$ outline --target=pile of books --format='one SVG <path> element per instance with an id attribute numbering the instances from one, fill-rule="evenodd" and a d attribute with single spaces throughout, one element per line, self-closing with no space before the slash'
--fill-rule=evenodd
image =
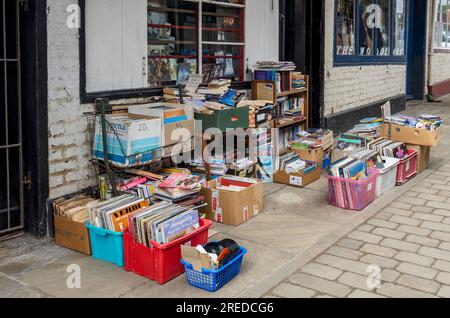
<path id="1" fill-rule="evenodd" d="M 283 171 L 288 174 L 291 174 L 296 172 L 306 170 L 304 169 L 309 168 L 310 165 L 311 164 L 301 159 L 297 154 L 293 152 L 290 152 L 280 156 L 279 161 L 279 171 Z"/>
<path id="2" fill-rule="evenodd" d="M 318 140 L 308 139 L 297 139 L 299 140 L 292 141 L 291 144 L 291 149 L 298 150 L 305 150 L 318 148 L 322 147 L 322 145 Z"/>
<path id="3" fill-rule="evenodd" d="M 436 130 L 443 125 L 443 119 L 439 116 L 431 115 L 427 114 L 421 115 L 417 117 L 398 114 L 400 115 L 389 116 L 385 118 L 385 123 L 391 123 L 399 125 L 432 131 Z"/>
<path id="4" fill-rule="evenodd" d="M 100 228 L 106 229 L 113 232 L 122 232 L 128 228 L 128 216 L 150 205 L 148 201 L 129 194 L 125 194 L 118 197 L 96 204 L 88 208 L 89 218 L 90 225 Z"/>
<path id="5" fill-rule="evenodd" d="M 300 72 L 293 72 L 291 73 L 292 79 L 292 89 L 300 89 L 305 87 L 306 86 L 305 75 L 304 75 Z"/>
<path id="6" fill-rule="evenodd" d="M 366 163 L 360 160 L 351 157 L 347 157 L 339 160 L 332 164 L 330 168 L 329 172 L 331 176 L 341 178 L 355 180 L 363 180 L 367 178 L 369 174 L 368 173 L 368 168 Z"/>
<path id="7" fill-rule="evenodd" d="M 148 181 L 147 177 L 137 176 L 126 176 L 118 180 L 116 185 L 119 191 L 126 193 L 135 195 L 136 197 L 141 198 L 146 200 L 150 200 L 154 194 L 157 187 L 157 181 Z"/>
<path id="8" fill-rule="evenodd" d="M 258 70 L 269 69 L 280 71 L 293 71 L 297 68 L 296 67 L 295 63 L 290 61 L 283 62 L 269 61 L 258 61 L 256 67 Z"/>
<path id="9" fill-rule="evenodd" d="M 403 159 L 408 156 L 408 150 L 406 144 L 402 142 L 398 142 L 381 138 L 368 144 L 368 148 L 375 151 L 381 155 L 387 157 L 399 159 Z"/>
<path id="10" fill-rule="evenodd" d="M 362 150 L 358 150 L 354 152 L 349 154 L 349 157 L 356 159 L 357 159 L 366 163 L 368 169 L 384 169 L 385 165 L 383 160 L 380 154 L 375 150 L 368 149 L 364 149 Z"/>
<path id="11" fill-rule="evenodd" d="M 201 189 L 201 185 L 204 181 L 204 178 L 201 176 L 194 176 L 189 174 L 176 172 L 171 174 L 168 178 L 158 184 L 158 188 L 155 193 L 155 197 L 159 198 L 159 199 L 173 203 L 179 203 L 197 198 Z"/>
<path id="12" fill-rule="evenodd" d="M 209 95 L 222 96 L 229 88 L 231 84 L 231 80 L 220 79 L 218 80 L 214 80 L 209 83 L 207 87 L 200 87 L 197 91 L 198 94 Z"/>
<path id="13" fill-rule="evenodd" d="M 198 210 L 190 207 L 175 205 L 169 202 L 162 201 L 151 206 L 145 208 L 129 216 L 129 232 L 136 242 L 148 247 L 152 247 L 152 241 L 161 244 L 166 244 L 186 235 L 196 230 L 200 227 Z"/>
<path id="14" fill-rule="evenodd" d="M 370 139 L 375 139 L 379 137 L 380 135 L 379 128 L 380 128 L 382 124 L 382 119 L 380 118 L 374 117 L 372 118 L 366 118 L 360 121 L 360 123 L 354 126 L 354 128 L 349 131 L 349 134 L 357 135 L 363 137 Z"/>
<path id="15" fill-rule="evenodd" d="M 298 137 L 303 140 L 314 141 L 314 145 L 317 143 L 321 145 L 324 149 L 324 150 L 328 149 L 333 146 L 334 142 L 334 136 L 332 131 L 327 129 L 316 128 L 312 128 L 306 131 L 301 131 L 297 133 L 297 137 Z"/>

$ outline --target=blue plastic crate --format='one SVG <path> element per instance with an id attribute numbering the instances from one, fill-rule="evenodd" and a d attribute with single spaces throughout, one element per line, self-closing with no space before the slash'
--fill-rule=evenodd
<path id="1" fill-rule="evenodd" d="M 185 267 L 186 275 L 188 283 L 193 286 L 207 291 L 214 292 L 221 288 L 237 276 L 240 272 L 244 256 L 247 252 L 246 248 L 240 247 L 240 254 L 228 264 L 218 270 L 210 270 L 202 269 L 201 272 L 194 270 L 192 265 L 182 260 L 180 261 Z"/>
<path id="2" fill-rule="evenodd" d="M 120 267 L 124 267 L 124 256 L 123 237 L 123 233 L 119 233 L 100 228 L 87 224 L 89 231 L 90 240 L 91 244 L 92 256 L 97 259 L 103 260 L 114 264 Z"/>

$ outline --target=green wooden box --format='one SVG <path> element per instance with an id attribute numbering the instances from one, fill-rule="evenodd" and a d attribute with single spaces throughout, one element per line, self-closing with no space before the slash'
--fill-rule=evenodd
<path id="1" fill-rule="evenodd" d="M 249 107 L 228 108 L 221 110 L 215 110 L 213 114 L 209 115 L 209 114 L 195 113 L 195 119 L 202 122 L 202 131 L 204 132 L 208 129 L 213 128 L 217 128 L 221 131 L 225 133 L 227 129 L 234 129 L 241 128 L 245 129 L 249 128 Z"/>

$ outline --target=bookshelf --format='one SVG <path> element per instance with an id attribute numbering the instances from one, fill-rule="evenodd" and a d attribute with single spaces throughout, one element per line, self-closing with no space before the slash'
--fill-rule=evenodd
<path id="1" fill-rule="evenodd" d="M 174 84 L 177 79 L 179 64 L 189 64 L 190 72 L 204 74 L 206 80 L 210 78 L 223 78 L 238 81 L 244 80 L 245 72 L 245 64 L 244 60 L 245 50 L 245 11 L 246 5 L 245 0 L 232 0 L 224 1 L 202 0 L 148 0 L 147 4 L 148 16 L 148 66 L 149 80 L 149 87 L 157 87 Z"/>
<path id="2" fill-rule="evenodd" d="M 275 106 L 277 110 L 274 122 L 274 128 L 278 128 L 273 139 L 278 141 L 278 146 L 275 150 L 276 154 L 280 154 L 288 149 L 286 142 L 295 138 L 296 131 L 303 130 L 307 130 L 309 127 L 309 75 L 304 75 L 304 87 L 292 89 L 292 85 L 280 85 L 277 81 L 267 80 L 256 80 L 252 82 L 252 95 L 253 99 L 271 101 Z M 285 104 L 285 103 L 289 104 L 292 101 L 298 101 L 291 104 L 296 105 L 301 101 L 302 108 L 301 115 L 290 116 L 286 116 L 285 111 L 286 107 L 292 107 Z M 282 71 L 288 73 L 291 71 Z M 287 81 L 291 83 L 293 81 Z"/>

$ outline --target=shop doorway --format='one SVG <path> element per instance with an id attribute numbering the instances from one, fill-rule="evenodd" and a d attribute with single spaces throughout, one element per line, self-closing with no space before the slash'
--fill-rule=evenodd
<path id="1" fill-rule="evenodd" d="M 324 44 L 323 19 L 324 15 L 324 1 L 304 0 L 280 0 L 280 59 L 282 60 L 295 62 L 299 70 L 306 74 L 310 75 L 310 103 L 309 108 L 310 120 L 309 127 L 321 127 L 323 104 Z"/>
<path id="2" fill-rule="evenodd" d="M 48 164 L 47 91 L 46 20 L 46 0 L 31 1 L 21 0 L 0 0 L 0 241 L 20 234 L 25 230 L 37 236 L 45 236 L 47 232 L 46 215 L 46 203 L 48 196 Z"/>
<path id="3" fill-rule="evenodd" d="M 0 116 L 1 120 L 0 129 L 0 180 L 0 236 L 7 236 L 21 231 L 24 227 L 23 190 L 22 186 L 23 176 L 23 162 L 21 106 L 21 67 L 20 44 L 20 24 L 19 1 L 0 0 L 0 17 L 1 21 L 0 32 L 1 36 L 0 69 Z"/>
<path id="4" fill-rule="evenodd" d="M 428 6 L 426 0 L 408 0 L 408 6 L 407 10 L 408 14 L 407 43 L 407 61 L 406 94 L 408 100 L 415 99 L 421 100 L 424 98 L 425 78 L 426 48 L 427 13 Z"/>

